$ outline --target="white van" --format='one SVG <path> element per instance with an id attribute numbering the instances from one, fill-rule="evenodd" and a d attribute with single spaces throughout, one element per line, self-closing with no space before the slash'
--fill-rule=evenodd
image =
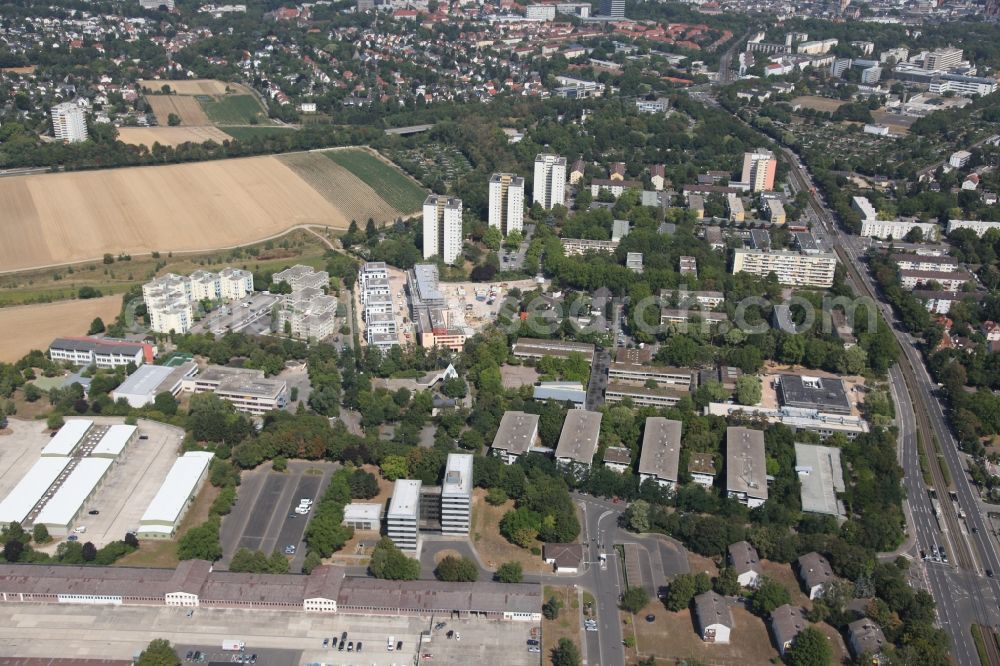
<path id="1" fill-rule="evenodd" d="M 394 636 L 389 635 L 387 641 L 387 651 L 389 652 L 393 652 L 395 648 L 395 641 Z"/>

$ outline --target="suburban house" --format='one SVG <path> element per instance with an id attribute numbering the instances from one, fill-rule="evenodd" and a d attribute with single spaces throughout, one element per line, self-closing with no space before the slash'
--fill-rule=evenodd
<path id="1" fill-rule="evenodd" d="M 543 560 L 548 564 L 552 564 L 556 573 L 578 573 L 583 557 L 583 545 L 578 543 L 574 544 L 566 544 L 546 543 L 543 547 Z"/>
<path id="2" fill-rule="evenodd" d="M 755 588 L 759 582 L 761 573 L 760 568 L 759 556 L 755 548 L 746 541 L 740 541 L 729 545 L 728 550 L 728 557 L 729 563 L 734 569 L 737 574 L 737 580 L 742 587 Z"/>
<path id="3" fill-rule="evenodd" d="M 731 631 L 733 627 L 732 615 L 726 598 L 713 591 L 709 591 L 694 597 L 694 606 L 700 634 L 703 641 L 712 643 L 729 644 Z"/>
<path id="4" fill-rule="evenodd" d="M 856 657 L 860 660 L 864 654 L 871 658 L 867 663 L 876 664 L 882 663 L 881 654 L 886 642 L 884 634 L 879 625 L 869 618 L 864 618 L 848 624 L 848 637 L 851 648 Z"/>
<path id="5" fill-rule="evenodd" d="M 808 624 L 802 609 L 791 604 L 786 604 L 774 609 L 771 614 L 770 624 L 773 637 L 780 654 L 784 656 L 793 643 L 797 636 Z"/>
<path id="6" fill-rule="evenodd" d="M 797 564 L 799 576 L 804 588 L 810 599 L 815 599 L 822 596 L 826 585 L 833 581 L 835 577 L 828 561 L 823 556 L 816 552 L 811 552 L 798 557 Z"/>

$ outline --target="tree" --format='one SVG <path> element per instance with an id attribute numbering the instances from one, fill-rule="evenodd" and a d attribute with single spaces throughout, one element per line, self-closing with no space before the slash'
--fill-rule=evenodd
<path id="1" fill-rule="evenodd" d="M 754 375 L 741 375 L 736 382 L 736 393 L 737 401 L 742 405 L 756 405 L 761 401 L 762 393 L 760 379 Z"/>
<path id="2" fill-rule="evenodd" d="M 177 114 L 173 113 L 169 113 L 167 118 L 168 126 L 178 126 L 181 122 L 181 118 Z"/>
<path id="3" fill-rule="evenodd" d="M 649 596 L 644 587 L 629 587 L 623 595 L 622 600 L 620 605 L 622 609 L 634 614 L 637 613 L 649 603 Z"/>
<path id="4" fill-rule="evenodd" d="M 551 657 L 552 666 L 580 666 L 581 662 L 581 657 L 577 646 L 570 640 L 565 638 L 561 638 L 556 648 L 553 649 Z"/>
<path id="5" fill-rule="evenodd" d="M 438 564 L 435 570 L 435 576 L 440 580 L 448 582 L 473 582 L 478 580 L 478 568 L 475 562 L 465 557 L 456 557 L 449 555 L 442 559 Z"/>
<path id="6" fill-rule="evenodd" d="M 124 538 L 124 543 L 128 546 L 134 549 L 138 549 L 140 545 L 138 540 L 135 534 L 129 531 Z"/>
<path id="7" fill-rule="evenodd" d="M 762 617 L 768 616 L 774 609 L 785 604 L 790 603 L 790 595 L 787 589 L 782 585 L 776 581 L 765 577 L 761 581 L 757 589 L 754 593 L 752 607 L 754 613 Z"/>
<path id="8" fill-rule="evenodd" d="M 357 499 L 370 499 L 379 494 L 379 487 L 378 482 L 374 475 L 362 469 L 355 469 L 348 480 L 351 491 L 351 497 Z"/>
<path id="9" fill-rule="evenodd" d="M 508 562 L 503 564 L 497 569 L 496 576 L 497 581 L 503 583 L 520 583 L 523 579 L 523 568 L 520 562 Z"/>
<path id="10" fill-rule="evenodd" d="M 45 525 L 41 523 L 37 523 L 33 526 L 32 533 L 33 541 L 37 544 L 44 544 L 51 541 L 51 537 Z"/>
<path id="11" fill-rule="evenodd" d="M 508 541 L 524 548 L 530 547 L 537 537 L 541 526 L 541 516 L 527 507 L 520 507 L 506 513 L 501 520 L 499 527 L 501 533 Z"/>
<path id="12" fill-rule="evenodd" d="M 103 321 L 99 316 L 92 321 L 88 330 L 88 335 L 93 335 L 104 332 L 107 329 Z"/>
<path id="13" fill-rule="evenodd" d="M 84 543 L 81 551 L 84 562 L 91 562 L 95 560 L 97 556 L 97 548 L 92 542 L 88 541 L 89 542 Z"/>
<path id="14" fill-rule="evenodd" d="M 20 558 L 24 550 L 24 545 L 19 539 L 8 539 L 5 544 L 3 552 L 4 558 L 7 562 L 17 562 Z"/>
<path id="15" fill-rule="evenodd" d="M 416 560 L 407 556 L 388 538 L 382 538 L 375 546 L 369 565 L 369 569 L 373 577 L 392 580 L 416 580 L 420 573 L 420 563 Z"/>
<path id="16" fill-rule="evenodd" d="M 278 456 L 273 459 L 272 464 L 272 470 L 279 472 L 283 472 L 287 470 L 287 458 L 282 456 Z"/>
<path id="17" fill-rule="evenodd" d="M 178 558 L 182 560 L 199 559 L 214 561 L 222 557 L 222 551 L 219 539 L 219 520 L 215 517 L 191 529 L 181 537 L 178 543 Z"/>
<path id="18" fill-rule="evenodd" d="M 57 412 L 50 415 L 47 420 L 47 425 L 48 429 L 53 430 L 57 430 L 64 426 L 64 421 L 63 416 Z"/>
<path id="19" fill-rule="evenodd" d="M 467 391 L 467 387 L 465 381 L 458 377 L 454 377 L 445 380 L 442 385 L 442 391 L 447 397 L 455 399 L 465 398 Z"/>
<path id="20" fill-rule="evenodd" d="M 35 385 L 31 383 L 26 383 L 23 388 L 23 392 L 25 400 L 30 403 L 39 400 L 42 396 L 42 391 Z"/>
<path id="21" fill-rule="evenodd" d="M 740 587 L 737 578 L 737 574 L 734 568 L 727 566 L 720 570 L 719 576 L 714 580 L 714 588 L 717 593 L 724 596 L 730 596 L 738 594 Z"/>
<path id="22" fill-rule="evenodd" d="M 556 596 L 552 596 L 542 605 L 542 612 L 544 617 L 549 620 L 554 620 L 558 618 L 559 613 L 563 606 L 562 602 Z"/>
<path id="23" fill-rule="evenodd" d="M 498 227 L 489 227 L 483 237 L 484 244 L 491 250 L 499 250 L 503 239 L 502 237 L 502 233 Z"/>
<path id="24" fill-rule="evenodd" d="M 683 610 L 689 607 L 696 590 L 694 577 L 689 574 L 680 574 L 670 584 L 665 605 L 668 610 L 676 612 Z"/>
<path id="25" fill-rule="evenodd" d="M 488 503 L 493 506 L 499 506 L 507 502 L 509 498 L 503 488 L 495 487 L 489 490 L 485 498 Z"/>
<path id="26" fill-rule="evenodd" d="M 786 656 L 789 666 L 828 666 L 831 662 L 833 656 L 829 641 L 824 634 L 814 627 L 805 628 L 798 634 Z"/>
<path id="27" fill-rule="evenodd" d="M 174 416 L 177 412 L 178 406 L 178 402 L 174 396 L 170 391 L 164 391 L 157 394 L 154 399 L 153 405 L 156 410 L 168 416 Z"/>
<path id="28" fill-rule="evenodd" d="M 394 481 L 400 478 L 406 478 L 409 474 L 407 459 L 405 457 L 397 455 L 388 455 L 383 458 L 380 464 L 380 471 L 383 477 L 389 481 Z"/>
<path id="29" fill-rule="evenodd" d="M 641 533 L 650 531 L 649 503 L 641 499 L 637 499 L 626 509 L 625 516 L 629 530 Z"/>
<path id="30" fill-rule="evenodd" d="M 141 654 L 139 659 L 135 663 L 136 666 L 176 666 L 180 664 L 180 660 L 167 640 L 163 639 L 154 639 Z"/>

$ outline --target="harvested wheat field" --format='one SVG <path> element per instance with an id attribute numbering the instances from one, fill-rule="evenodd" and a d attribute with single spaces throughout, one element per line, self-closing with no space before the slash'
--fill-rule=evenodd
<path id="1" fill-rule="evenodd" d="M 156 143 L 166 146 L 176 146 L 186 142 L 201 143 L 211 140 L 221 144 L 225 141 L 233 139 L 232 137 L 214 126 L 178 126 L 174 127 L 125 127 L 119 128 L 119 140 L 129 145 L 144 145 L 151 147 Z"/>
<path id="2" fill-rule="evenodd" d="M 325 180 L 322 193 L 281 160 L 278 156 L 267 156 L 176 165 L 0 178 L 0 270 L 20 270 L 99 259 L 105 254 L 192 251 L 230 247 L 262 240 L 303 224 L 346 229 L 352 219 L 388 222 L 398 216 L 368 185 L 324 157 L 325 172 L 318 169 L 311 179 L 318 185 Z"/>
<path id="3" fill-rule="evenodd" d="M 377 221 L 389 221 L 401 216 L 400 212 L 385 202 L 375 190 L 343 167 L 334 162 L 322 153 L 294 153 L 278 158 L 332 203 L 336 205 L 348 222 L 355 219 L 360 223 L 372 217 Z"/>
<path id="4" fill-rule="evenodd" d="M 168 80 L 138 80 L 140 88 L 155 91 L 160 91 L 163 85 L 169 85 L 172 92 L 178 95 L 225 95 L 227 86 L 233 87 L 238 84 L 228 84 L 222 81 L 210 79 Z"/>
<path id="5" fill-rule="evenodd" d="M 0 340 L 0 362 L 15 362 L 33 349 L 44 349 L 53 338 L 61 336 L 85 335 L 94 317 L 100 317 L 108 325 L 119 315 L 122 303 L 121 294 L 93 299 L 65 301 L 54 303 L 0 308 L 0 329 L 4 332 Z"/>
<path id="6" fill-rule="evenodd" d="M 176 114 L 180 119 L 180 126 L 206 126 L 212 124 L 198 100 L 192 96 L 170 95 L 149 95 L 144 98 L 149 104 L 160 126 L 168 126 L 168 118 L 171 113 Z"/>

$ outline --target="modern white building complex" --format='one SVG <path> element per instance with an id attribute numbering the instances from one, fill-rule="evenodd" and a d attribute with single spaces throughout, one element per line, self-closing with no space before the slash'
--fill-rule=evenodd
<path id="1" fill-rule="evenodd" d="M 444 480 L 441 492 L 441 530 L 443 535 L 469 535 L 471 520 L 471 506 L 473 483 L 473 455 L 450 453 L 447 458 Z"/>
<path id="2" fill-rule="evenodd" d="M 143 285 L 143 294 L 152 330 L 163 333 L 187 333 L 194 321 L 194 304 L 199 301 L 236 300 L 253 293 L 253 276 L 251 272 L 233 268 L 225 268 L 219 274 L 201 270 L 196 271 L 189 276 L 184 276 L 168 273 Z"/>
<path id="3" fill-rule="evenodd" d="M 394 304 L 387 265 L 383 262 L 365 262 L 360 269 L 358 277 L 359 295 L 362 307 L 362 315 L 365 322 L 365 337 L 368 345 L 378 348 L 384 352 L 399 344 Z"/>
<path id="4" fill-rule="evenodd" d="M 287 383 L 283 380 L 265 378 L 263 370 L 214 366 L 209 366 L 199 374 L 186 378 L 183 383 L 183 389 L 197 393 L 213 392 L 220 398 L 233 404 L 238 411 L 259 416 L 272 410 L 281 409 L 286 405 L 288 396 Z"/>
<path id="5" fill-rule="evenodd" d="M 681 444 L 682 422 L 661 417 L 648 417 L 646 420 L 638 469 L 640 483 L 650 479 L 662 487 L 673 490 L 678 480 L 678 469 Z"/>
<path id="6" fill-rule="evenodd" d="M 112 458 L 85 457 L 78 460 L 74 469 L 65 479 L 59 488 L 45 504 L 35 520 L 35 524 L 42 524 L 55 536 L 62 536 L 68 534 L 76 519 L 84 509 L 88 500 L 94 495 L 114 462 Z"/>
<path id="7" fill-rule="evenodd" d="M 556 205 L 565 205 L 566 163 L 566 158 L 555 154 L 538 154 L 535 159 L 534 167 L 533 202 L 538 203 L 545 209 L 550 209 Z"/>
<path id="8" fill-rule="evenodd" d="M 278 331 L 289 331 L 293 336 L 308 340 L 323 340 L 336 332 L 336 315 L 338 302 L 336 298 L 327 294 L 330 279 L 327 271 L 316 271 L 309 266 L 297 265 L 273 275 L 271 280 L 288 283 L 292 290 L 290 294 L 286 294 L 278 310 Z"/>
<path id="9" fill-rule="evenodd" d="M 400 549 L 408 551 L 416 551 L 418 547 L 418 540 L 420 513 L 420 498 L 421 480 L 398 479 L 395 483 L 388 511 L 386 515 L 388 536 Z"/>
<path id="10" fill-rule="evenodd" d="M 776 172 L 777 162 L 773 152 L 763 148 L 750 152 L 745 153 L 742 170 L 742 182 L 748 185 L 750 190 L 754 192 L 769 191 L 774 189 L 774 183 Z"/>
<path id="11" fill-rule="evenodd" d="M 727 431 L 726 452 L 726 466 L 727 494 L 751 509 L 761 505 L 768 499 L 764 434 L 762 431 L 739 427 L 728 427 Z"/>
<path id="12" fill-rule="evenodd" d="M 463 208 L 461 199 L 436 195 L 429 195 L 423 205 L 423 256 L 425 260 L 438 255 L 446 264 L 455 264 L 461 254 L 462 238 L 462 220 Z"/>
<path id="13" fill-rule="evenodd" d="M 53 106 L 50 111 L 54 137 L 58 140 L 72 143 L 85 141 L 88 137 L 88 131 L 86 121 L 86 112 L 84 108 L 74 102 L 66 102 Z"/>
<path id="14" fill-rule="evenodd" d="M 747 272 L 755 275 L 766 276 L 771 273 L 775 273 L 780 283 L 788 285 L 828 288 L 832 286 L 837 262 L 836 255 L 826 252 L 810 254 L 788 251 L 770 251 L 747 249 L 736 249 L 734 255 L 732 273 Z"/>
<path id="15" fill-rule="evenodd" d="M 130 406 L 137 408 L 153 403 L 157 394 L 167 392 L 176 397 L 182 388 L 184 380 L 193 376 L 199 371 L 196 362 L 190 361 L 177 366 L 143 365 L 131 375 L 120 385 L 112 391 L 111 396 L 114 401 L 125 398 Z"/>
<path id="16" fill-rule="evenodd" d="M 524 207 L 524 179 L 514 174 L 506 173 L 493 174 L 489 182 L 489 226 L 498 228 L 504 237 L 515 230 L 519 232 L 523 229 Z"/>
<path id="17" fill-rule="evenodd" d="M 67 362 L 80 367 L 94 366 L 98 368 L 113 368 L 125 366 L 131 363 L 138 367 L 145 362 L 153 360 L 153 348 L 148 344 L 110 338 L 76 337 L 63 337 L 54 339 L 49 348 L 49 355 L 52 360 L 58 362 Z"/>
<path id="18" fill-rule="evenodd" d="M 137 538 L 157 538 L 168 539 L 173 537 L 180 523 L 206 477 L 213 453 L 202 451 L 189 451 L 176 460 L 141 519 Z"/>

